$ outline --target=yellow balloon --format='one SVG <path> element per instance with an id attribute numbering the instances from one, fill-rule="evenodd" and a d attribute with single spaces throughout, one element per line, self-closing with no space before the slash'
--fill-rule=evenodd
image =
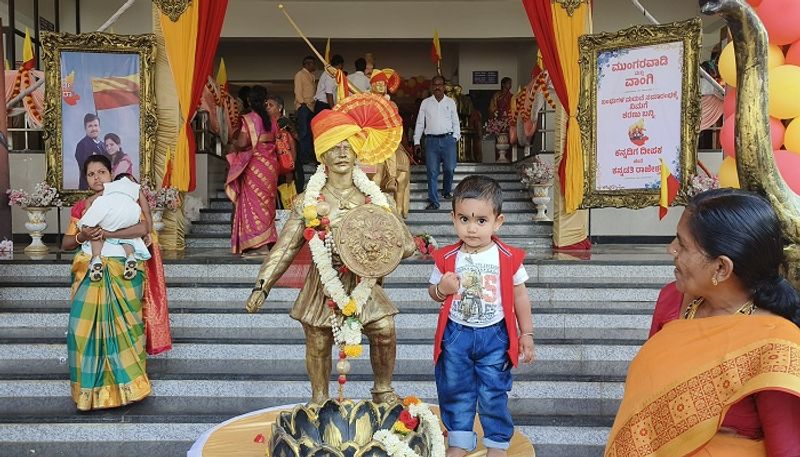
<path id="1" fill-rule="evenodd" d="M 718 176 L 720 188 L 740 188 L 735 158 L 730 156 L 724 158 L 719 171 Z"/>
<path id="2" fill-rule="evenodd" d="M 729 42 L 723 50 L 720 56 L 718 64 L 720 75 L 726 84 L 736 87 L 736 79 L 736 65 L 733 42 Z M 778 45 L 770 44 L 768 50 L 768 68 L 771 69 L 785 64 L 785 58 L 782 50 Z"/>
<path id="3" fill-rule="evenodd" d="M 784 139 L 784 144 L 787 150 L 800 154 L 800 116 L 791 121 L 786 129 Z"/>
<path id="4" fill-rule="evenodd" d="M 791 119 L 800 116 L 800 66 L 790 65 L 783 65 L 769 70 L 769 114 L 773 117 L 780 119 Z"/>

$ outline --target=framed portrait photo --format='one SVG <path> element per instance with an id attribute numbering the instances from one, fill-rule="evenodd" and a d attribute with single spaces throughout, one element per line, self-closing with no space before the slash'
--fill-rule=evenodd
<path id="1" fill-rule="evenodd" d="M 699 64 L 701 25 L 699 18 L 656 26 L 636 26 L 616 32 L 581 36 L 579 40 L 581 78 L 581 91 L 577 117 L 580 125 L 584 162 L 586 168 L 582 208 L 612 207 L 639 208 L 658 205 L 661 188 L 661 171 L 663 163 L 684 190 L 689 186 L 697 163 L 697 143 L 700 123 Z M 674 203 L 684 203 L 684 193 L 680 192 Z"/>
<path id="2" fill-rule="evenodd" d="M 90 191 L 83 168 L 86 159 L 93 155 L 104 155 L 112 164 L 112 176 L 123 173 L 131 174 L 138 180 L 153 178 L 153 159 L 157 123 L 154 88 L 155 52 L 156 43 L 154 35 L 121 35 L 101 33 L 90 33 L 77 35 L 45 32 L 42 37 L 43 54 L 45 69 L 46 99 L 44 116 L 47 180 L 70 203 L 85 196 Z"/>

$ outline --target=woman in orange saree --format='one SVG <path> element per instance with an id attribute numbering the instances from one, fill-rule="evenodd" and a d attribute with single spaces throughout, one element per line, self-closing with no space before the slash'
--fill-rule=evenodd
<path id="1" fill-rule="evenodd" d="M 668 286 L 659 298 L 653 324 L 654 335 L 644 345 L 629 367 L 624 397 L 610 434 L 605 453 L 607 457 L 654 456 L 797 457 L 800 452 L 800 296 L 778 272 L 783 259 L 781 228 L 768 202 L 755 194 L 731 189 L 720 189 L 699 194 L 691 201 L 679 223 L 676 238 L 670 245 L 670 252 L 674 257 L 676 281 L 674 287 L 682 297 Z"/>
<path id="2" fill-rule="evenodd" d="M 247 251 L 267 252 L 277 239 L 275 223 L 278 171 L 275 140 L 278 129 L 276 120 L 270 118 L 266 111 L 266 89 L 260 86 L 254 86 L 248 97 L 252 111 L 242 117 L 241 129 L 234 146 L 240 151 L 228 154 L 229 170 L 225 186 L 225 192 L 234 205 L 234 211 L 231 238 L 231 246 L 233 254 L 241 254 Z"/>

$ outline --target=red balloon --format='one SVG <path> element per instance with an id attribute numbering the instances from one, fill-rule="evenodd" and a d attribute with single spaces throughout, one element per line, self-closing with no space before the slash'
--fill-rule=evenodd
<path id="1" fill-rule="evenodd" d="M 800 154 L 794 152 L 783 150 L 774 150 L 774 157 L 778 168 L 783 178 L 787 184 L 796 194 L 800 195 Z"/>
<path id="2" fill-rule="evenodd" d="M 730 115 L 724 120 L 722 129 L 720 131 L 720 141 L 722 148 L 724 157 L 727 156 L 735 157 L 734 131 L 735 125 L 735 115 Z M 772 146 L 773 150 L 779 149 L 783 144 L 785 132 L 785 128 L 782 122 L 778 119 L 770 117 L 770 129 Z"/>
<path id="3" fill-rule="evenodd" d="M 794 0 L 762 0 L 757 9 L 757 13 L 764 25 L 769 35 L 769 42 L 778 45 L 784 45 L 792 43 L 800 39 L 800 9 L 800 1 Z"/>
<path id="4" fill-rule="evenodd" d="M 786 53 L 785 60 L 785 64 L 789 64 L 793 65 L 800 66 L 800 39 L 791 45 Z"/>
<path id="5" fill-rule="evenodd" d="M 726 85 L 725 88 L 726 90 L 724 99 L 723 110 L 723 118 L 726 118 L 731 115 L 734 114 L 736 106 L 736 87 Z"/>

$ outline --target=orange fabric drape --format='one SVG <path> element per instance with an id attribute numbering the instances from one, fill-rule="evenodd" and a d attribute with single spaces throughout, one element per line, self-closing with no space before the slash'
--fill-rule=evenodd
<path id="1" fill-rule="evenodd" d="M 174 152 L 171 158 L 171 164 L 170 183 L 164 183 L 175 187 L 182 191 L 190 191 L 191 171 L 190 147 L 187 134 L 188 122 L 190 113 L 196 54 L 196 46 L 198 27 L 199 2 L 191 2 L 182 15 L 174 22 L 166 15 L 160 13 L 160 24 L 164 34 L 166 48 L 179 102 L 180 126 Z"/>
<path id="2" fill-rule="evenodd" d="M 733 315 L 689 320 L 682 319 L 669 322 L 644 345 L 629 366 L 624 396 L 609 437 L 605 452 L 606 457 L 652 457 L 688 455 L 721 456 L 740 455 L 722 452 L 730 443 L 718 436 L 717 432 L 729 408 L 747 396 L 763 390 L 777 390 L 800 397 L 800 330 L 789 320 L 775 316 L 754 316 Z M 741 455 L 760 456 L 757 446 L 747 448 L 753 452 Z"/>
<path id="3" fill-rule="evenodd" d="M 584 165 L 580 129 L 576 118 L 578 103 L 580 95 L 580 68 L 578 63 L 579 57 L 578 38 L 588 31 L 591 11 L 588 3 L 581 2 L 571 15 L 563 4 L 555 2 L 551 7 L 555 39 L 568 99 L 565 106 L 568 116 L 566 134 L 564 182 L 565 209 L 568 213 L 575 212 L 582 202 L 584 189 Z"/>

